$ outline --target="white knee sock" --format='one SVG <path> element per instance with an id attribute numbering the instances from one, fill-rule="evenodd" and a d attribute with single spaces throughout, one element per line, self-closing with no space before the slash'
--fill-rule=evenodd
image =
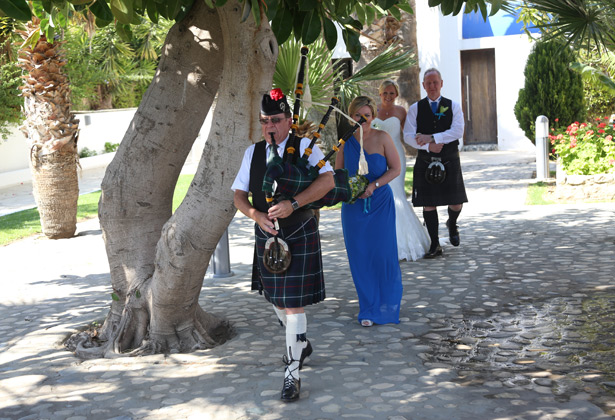
<path id="1" fill-rule="evenodd" d="M 282 326 L 286 326 L 286 313 L 285 309 L 281 309 L 274 305 L 273 304 L 274 311 L 275 311 L 279 321 L 280 322 Z"/>
<path id="2" fill-rule="evenodd" d="M 305 313 L 301 313 L 297 314 L 286 314 L 286 342 L 287 354 L 288 360 L 292 362 L 286 368 L 285 376 L 291 374 L 295 379 L 299 379 L 299 361 L 303 350 L 307 345 L 307 339 L 306 335 L 307 329 L 307 319 Z"/>

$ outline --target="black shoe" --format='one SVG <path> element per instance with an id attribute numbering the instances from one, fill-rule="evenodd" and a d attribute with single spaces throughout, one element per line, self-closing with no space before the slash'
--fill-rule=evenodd
<path id="1" fill-rule="evenodd" d="M 285 402 L 290 402 L 298 400 L 300 395 L 300 387 L 301 383 L 300 379 L 295 379 L 290 375 L 286 377 L 285 376 L 283 388 L 281 394 L 281 400 Z"/>
<path id="2" fill-rule="evenodd" d="M 449 237 L 451 245 L 455 246 L 459 246 L 460 242 L 460 238 L 458 230 L 458 226 L 454 223 L 451 227 L 449 224 L 449 220 L 447 220 L 446 225 L 449 231 Z"/>
<path id="3" fill-rule="evenodd" d="M 443 255 L 443 251 L 442 247 L 438 245 L 434 248 L 430 248 L 430 250 L 425 254 L 424 258 L 427 259 L 432 259 L 438 256 L 439 256 Z"/>

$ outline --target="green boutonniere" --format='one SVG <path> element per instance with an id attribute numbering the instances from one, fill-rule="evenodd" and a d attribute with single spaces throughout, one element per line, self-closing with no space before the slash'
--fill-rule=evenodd
<path id="1" fill-rule="evenodd" d="M 448 111 L 449 107 L 440 106 L 439 111 L 439 112 L 435 114 L 438 118 L 438 120 L 442 117 L 443 117 L 445 112 Z"/>

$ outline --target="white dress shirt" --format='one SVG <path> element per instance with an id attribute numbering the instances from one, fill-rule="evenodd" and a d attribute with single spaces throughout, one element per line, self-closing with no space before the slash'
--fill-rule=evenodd
<path id="1" fill-rule="evenodd" d="M 454 101 L 452 101 L 452 106 L 453 120 L 450 128 L 444 132 L 432 134 L 436 144 L 446 144 L 462 138 L 464 133 L 464 119 L 462 110 L 460 105 Z M 420 147 L 416 141 L 416 135 L 425 133 L 417 133 L 417 123 L 418 101 L 410 106 L 406 119 L 403 132 L 403 138 L 406 143 L 415 148 L 428 151 L 429 143 Z M 436 101 L 439 103 L 442 97 L 440 96 Z M 431 105 L 432 101 L 428 99 Z"/>
<path id="2" fill-rule="evenodd" d="M 232 185 L 231 189 L 234 191 L 239 190 L 247 192 L 249 191 L 250 178 L 250 171 L 251 163 L 255 148 L 255 144 L 251 144 L 245 151 L 240 169 Z M 312 149 L 312 153 L 308 159 L 310 166 L 316 166 L 319 161 L 324 158 L 324 154 L 316 144 Z M 311 140 L 307 138 L 301 138 L 299 158 L 301 157 L 306 149 L 310 144 Z M 288 137 L 278 145 L 278 154 L 282 157 L 285 149 Z M 327 161 L 324 166 L 319 171 L 318 173 L 333 172 L 333 169 Z M 271 145 L 267 144 L 265 156 L 268 156 Z"/>

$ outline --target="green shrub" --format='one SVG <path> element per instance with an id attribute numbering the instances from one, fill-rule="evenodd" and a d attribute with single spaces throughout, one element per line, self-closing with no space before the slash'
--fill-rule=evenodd
<path id="1" fill-rule="evenodd" d="M 116 151 L 119 146 L 119 143 L 114 143 L 106 142 L 104 146 L 104 149 L 105 153 L 111 153 Z"/>
<path id="2" fill-rule="evenodd" d="M 94 156 L 98 155 L 98 153 L 97 152 L 86 147 L 84 147 L 79 153 L 79 157 L 82 158 Z"/>
<path id="3" fill-rule="evenodd" d="M 566 126 L 575 121 L 583 120 L 586 112 L 582 80 L 580 75 L 569 68 L 569 64 L 575 60 L 574 54 L 570 49 L 555 41 L 547 42 L 538 41 L 535 45 L 528 58 L 524 72 L 525 78 L 525 87 L 519 91 L 518 99 L 514 109 L 515 115 L 520 126 L 530 140 L 535 143 L 535 121 L 538 116 L 545 115 L 552 123 L 557 117 L 562 125 Z"/>
<path id="4" fill-rule="evenodd" d="M 21 71 L 16 63 L 8 63 L 0 66 L 0 134 L 3 139 L 6 139 L 9 132 L 7 125 L 10 123 L 19 123 L 22 119 L 21 107 L 23 104 L 23 99 L 20 95 L 21 91 L 17 88 L 22 84 Z"/>

